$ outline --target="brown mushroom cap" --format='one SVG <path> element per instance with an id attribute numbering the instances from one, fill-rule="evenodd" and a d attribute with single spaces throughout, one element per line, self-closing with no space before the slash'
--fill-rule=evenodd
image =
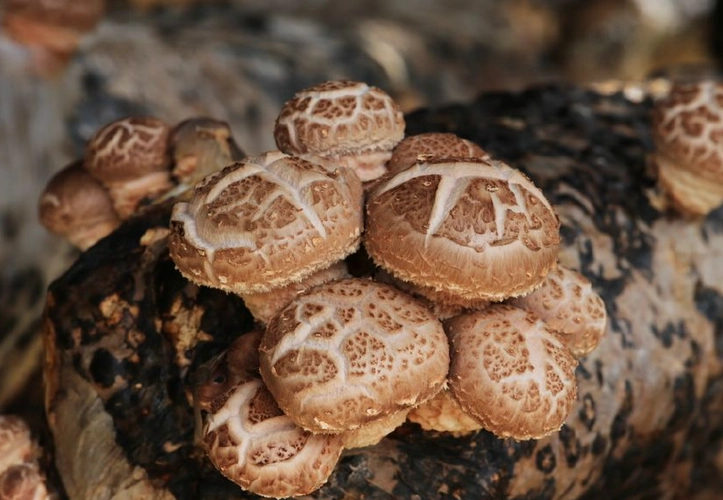
<path id="1" fill-rule="evenodd" d="M 22 463 L 10 467 L 3 472 L 0 472 L 0 498 L 4 500 L 49 500 L 57 497 L 54 495 L 50 495 L 47 489 L 44 476 L 40 471 L 36 463 Z"/>
<path id="2" fill-rule="evenodd" d="M 406 137 L 394 148 L 392 155 L 387 165 L 388 175 L 393 175 L 411 166 L 420 161 L 428 161 L 434 159 L 471 158 L 489 159 L 489 154 L 476 144 L 451 133 L 425 133 Z"/>
<path id="3" fill-rule="evenodd" d="M 560 429 L 571 410 L 577 395 L 575 372 L 577 361 L 555 333 L 533 313 L 506 304 L 495 304 L 483 311 L 464 314 L 451 319 L 445 324 L 452 343 L 449 385 L 455 397 L 465 411 L 482 424 L 484 428 L 501 437 L 510 437 L 520 440 L 540 438 Z"/>
<path id="4" fill-rule="evenodd" d="M 171 188 L 170 171 L 171 160 L 168 151 L 168 142 L 170 127 L 158 119 L 150 117 L 129 117 L 111 123 L 103 127 L 90 139 L 86 151 L 84 166 L 89 173 L 107 187 L 114 204 L 116 212 L 124 219 L 130 216 L 144 198 L 152 198 Z"/>
<path id="5" fill-rule="evenodd" d="M 687 215 L 702 216 L 723 203 L 723 83 L 708 81 L 694 84 L 675 84 L 668 96 L 656 103 L 652 118 L 652 129 L 656 150 L 652 157 L 653 164 L 657 171 L 660 186 L 670 199 L 674 208 Z"/>
<path id="6" fill-rule="evenodd" d="M 85 170 L 79 161 L 69 165 L 54 175 L 48 183 L 39 200 L 39 220 L 50 232 L 61 235 L 83 251 L 93 245 L 100 239 L 111 233 L 121 222 L 114 210 L 111 198 L 106 189 Z"/>
<path id="7" fill-rule="evenodd" d="M 386 170 L 385 164 L 391 156 L 392 149 L 403 138 L 405 125 L 402 111 L 387 93 L 363 82 L 345 81 L 328 81 L 299 92 L 284 105 L 276 122 L 274 133 L 277 146 L 280 150 L 290 154 L 315 154 L 329 158 L 355 170 L 363 182 L 379 178 Z"/>
<path id="8" fill-rule="evenodd" d="M 431 430 L 441 432 L 448 432 L 456 436 L 459 436 L 480 430 L 484 427 L 466 412 L 455 398 L 449 388 L 441 391 L 433 398 L 423 403 L 409 412 L 407 419 L 412 422 L 419 424 L 425 430 Z"/>
<path id="9" fill-rule="evenodd" d="M 208 117 L 197 117 L 188 119 L 178 124 L 171 132 L 170 142 L 174 164 L 172 172 L 178 181 L 191 186 L 204 177 L 242 159 L 245 155 L 235 142 L 233 138 L 228 123 Z"/>
<path id="10" fill-rule="evenodd" d="M 0 473 L 4 472 L 12 466 L 34 461 L 37 457 L 39 450 L 32 439 L 30 430 L 26 423 L 19 417 L 8 415 L 0 415 Z"/>
<path id="11" fill-rule="evenodd" d="M 548 272 L 556 266 L 559 242 L 559 222 L 551 206 L 541 191 L 522 173 L 500 162 L 480 160 L 438 161 L 417 163 L 378 185 L 368 197 L 364 245 L 374 262 L 402 280 L 458 297 L 463 301 L 498 300 L 527 293 L 541 284 Z"/>
<path id="12" fill-rule="evenodd" d="M 359 448 L 376 445 L 384 438 L 405 422 L 410 409 L 405 409 L 375 420 L 356 429 L 344 432 L 340 434 L 345 449 L 350 449 Z"/>
<path id="13" fill-rule="evenodd" d="M 87 32 L 92 30 L 101 18 L 104 12 L 105 4 L 104 0 L 5 0 L 2 10 L 2 16 L 3 31 L 15 40 L 27 46 L 44 48 L 62 59 L 67 59 L 75 50 L 82 35 Z"/>
<path id="14" fill-rule="evenodd" d="M 603 300 L 592 288 L 591 283 L 578 272 L 560 266 L 548 275 L 540 287 L 526 296 L 512 300 L 511 304 L 536 314 L 553 330 L 561 334 L 560 338 L 570 349 L 575 357 L 585 356 L 597 347 L 604 334 L 607 322 L 607 314 Z"/>
<path id="15" fill-rule="evenodd" d="M 448 343 L 441 324 L 429 310 L 410 296 L 391 286 L 364 279 L 346 279 L 319 286 L 300 296 L 271 321 L 267 327 L 260 346 L 260 369 L 262 376 L 282 409 L 303 428 L 316 432 L 340 432 L 356 429 L 377 420 L 414 406 L 434 396 L 444 385 L 449 364 Z"/>
<path id="16" fill-rule="evenodd" d="M 220 407 L 207 416 L 203 441 L 209 457 L 222 474 L 245 489 L 259 495 L 278 498 L 308 494 L 325 483 L 335 467 L 343 448 L 341 436 L 313 434 L 300 428 L 281 411 L 259 377 L 240 384 L 233 389 Z"/>
<path id="17" fill-rule="evenodd" d="M 171 221 L 170 254 L 182 274 L 196 283 L 234 292 L 240 295 L 264 292 L 298 281 L 340 260 L 358 248 L 362 226 L 362 191 L 359 179 L 346 168 L 332 169 L 318 163 L 277 152 L 273 152 L 232 165 L 196 184 L 191 202 L 175 204 Z"/>

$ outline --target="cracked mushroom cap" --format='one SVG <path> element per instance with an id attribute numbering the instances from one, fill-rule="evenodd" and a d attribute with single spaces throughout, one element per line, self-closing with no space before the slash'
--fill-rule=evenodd
<path id="1" fill-rule="evenodd" d="M 113 231 L 121 222 L 114 210 L 112 201 L 106 189 L 85 170 L 79 161 L 67 166 L 52 177 L 41 195 L 39 202 L 39 218 L 42 225 L 49 231 L 65 238 L 81 250 L 85 250 Z"/>
<path id="2" fill-rule="evenodd" d="M 260 378 L 254 378 L 238 385 L 223 397 L 222 405 L 213 405 L 212 413 L 208 414 L 203 433 L 203 442 L 212 463 L 222 474 L 246 490 L 262 496 L 278 498 L 308 494 L 320 487 L 327 481 L 339 459 L 343 447 L 341 437 L 328 434 L 313 434 L 300 428 L 281 411 Z"/>
<path id="3" fill-rule="evenodd" d="M 111 123 L 103 127 L 90 139 L 86 151 L 84 163 L 85 169 L 108 189 L 117 213 L 124 219 L 131 216 L 143 199 L 157 196 L 171 188 L 170 169 L 171 161 L 168 149 L 170 127 L 160 120 L 152 117 L 128 117 Z"/>
<path id="4" fill-rule="evenodd" d="M 3 32 L 21 44 L 34 49 L 40 49 L 41 53 L 36 53 L 38 68 L 42 73 L 53 74 L 64 67 L 77 47 L 82 36 L 93 29 L 103 16 L 105 5 L 104 0 L 5 0 L 4 5 L 0 6 Z"/>
<path id="5" fill-rule="evenodd" d="M 188 119 L 178 124 L 171 132 L 170 143 L 174 164 L 172 172 L 174 176 L 179 182 L 192 186 L 204 177 L 242 159 L 245 155 L 233 139 L 230 127 L 226 122 L 206 117 L 198 117 Z"/>
<path id="6" fill-rule="evenodd" d="M 19 417 L 8 415 L 0 415 L 0 474 L 13 466 L 33 461 L 37 458 L 39 451 L 31 436 L 30 430 L 26 423 Z"/>
<path id="7" fill-rule="evenodd" d="M 537 439 L 558 431 L 571 411 L 577 395 L 575 372 L 577 361 L 555 333 L 534 314 L 509 305 L 496 304 L 483 311 L 464 314 L 451 319 L 445 324 L 452 343 L 449 386 L 462 408 L 485 428 L 499 437 L 510 437 L 518 440 Z"/>
<path id="8" fill-rule="evenodd" d="M 560 338 L 570 349 L 575 357 L 585 356 L 595 349 L 604 335 L 607 322 L 607 314 L 603 300 L 592 288 L 591 283 L 578 272 L 560 266 L 549 274 L 541 286 L 530 294 L 513 300 L 511 304 L 536 314 L 553 330 L 561 334 Z"/>
<path id="9" fill-rule="evenodd" d="M 364 242 L 367 251 L 376 264 L 403 280 L 444 293 L 447 301 L 452 296 L 467 304 L 482 300 L 497 301 L 527 293 L 541 284 L 548 272 L 556 266 L 559 243 L 559 220 L 544 195 L 525 175 L 501 162 L 478 159 L 474 160 L 445 160 L 417 163 L 378 185 L 369 195 L 366 206 L 367 214 Z"/>
<path id="10" fill-rule="evenodd" d="M 284 105 L 276 122 L 274 133 L 277 146 L 280 150 L 290 154 L 315 154 L 329 158 L 353 169 L 364 183 L 377 178 L 386 172 L 385 164 L 389 160 L 393 148 L 404 136 L 405 123 L 402 111 L 389 95 L 376 87 L 371 87 L 365 83 L 352 81 L 328 81 L 298 92 L 294 97 Z"/>
<path id="11" fill-rule="evenodd" d="M 46 485 L 45 478 L 35 463 L 24 463 L 12 466 L 0 474 L 0 498 L 4 500 L 49 500 L 57 497 L 49 493 Z"/>
<path id="12" fill-rule="evenodd" d="M 314 435 L 298 427 L 282 412 L 265 386 L 258 372 L 258 347 L 262 333 L 254 330 L 237 338 L 223 354 L 207 365 L 208 375 L 196 388 L 194 395 L 196 408 L 205 412 L 205 424 L 201 424 L 201 441 L 214 465 L 227 477 L 247 490 L 263 496 L 276 497 L 296 496 L 309 493 L 322 485 L 332 472 L 343 448 L 340 436 Z"/>
<path id="13" fill-rule="evenodd" d="M 339 279 L 351 277 L 345 261 L 340 261 L 327 268 L 315 272 L 298 282 L 291 283 L 285 286 L 268 291 L 255 294 L 247 294 L 243 296 L 244 303 L 255 319 L 262 324 L 266 324 L 298 295 L 316 286 Z"/>
<path id="14" fill-rule="evenodd" d="M 391 286 L 357 278 L 337 281 L 317 287 L 298 297 L 268 324 L 260 346 L 260 370 L 263 378 L 282 409 L 302 427 L 313 432 L 342 432 L 356 429 L 417 405 L 434 396 L 444 385 L 449 364 L 448 342 L 441 324 L 429 310 L 410 296 Z"/>
<path id="15" fill-rule="evenodd" d="M 466 158 L 474 158 L 489 159 L 489 154 L 476 144 L 451 133 L 425 133 L 406 137 L 395 147 L 387 167 L 389 175 L 393 175 L 411 166 L 420 161 L 427 161 L 435 159 Z"/>
<path id="16" fill-rule="evenodd" d="M 667 97 L 656 103 L 652 117 L 652 127 L 655 146 L 652 162 L 657 172 L 659 184 L 670 200 L 673 207 L 684 214 L 702 217 L 723 203 L 723 83 L 706 81 L 694 84 L 675 84 Z"/>
<path id="17" fill-rule="evenodd" d="M 362 190 L 359 178 L 346 168 L 330 168 L 326 165 L 276 152 L 271 152 L 230 166 L 206 178 L 196 186 L 190 201 L 175 204 L 171 220 L 170 254 L 180 272 L 194 282 L 243 295 L 264 292 L 298 281 L 344 258 L 358 248 L 362 226 Z"/>

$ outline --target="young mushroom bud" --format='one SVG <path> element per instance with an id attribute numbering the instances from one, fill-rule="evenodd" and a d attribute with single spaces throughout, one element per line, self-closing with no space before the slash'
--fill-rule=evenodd
<path id="1" fill-rule="evenodd" d="M 170 143 L 174 164 L 172 174 L 182 185 L 191 186 L 204 177 L 246 157 L 244 153 L 234 141 L 228 123 L 215 119 L 203 117 L 198 117 L 186 120 L 178 124 L 171 132 Z"/>
<path id="2" fill-rule="evenodd" d="M 650 161 L 657 173 L 659 185 L 677 211 L 690 216 L 704 216 L 723 202 L 723 83 L 707 81 L 695 84 L 675 84 L 668 96 L 656 103 L 652 117 L 652 126 L 655 149 Z"/>
<path id="3" fill-rule="evenodd" d="M 130 217 L 144 199 L 153 199 L 172 187 L 170 167 L 171 161 L 168 151 L 168 142 L 170 127 L 158 119 L 149 117 L 129 117 L 111 123 L 100 129 L 90 140 L 87 147 L 84 163 L 85 169 L 108 189 L 116 211 L 123 220 Z"/>
<path id="4" fill-rule="evenodd" d="M 0 17 L 2 21 L 2 31 L 11 38 L 30 49 L 34 60 L 33 66 L 39 74 L 51 76 L 63 69 L 75 51 L 82 36 L 94 28 L 104 14 L 105 0 L 5 0 Z"/>
<path id="5" fill-rule="evenodd" d="M 198 183 L 189 202 L 175 204 L 171 220 L 170 254 L 180 272 L 194 282 L 243 295 L 261 293 L 299 281 L 347 256 L 358 248 L 362 226 L 362 191 L 359 179 L 346 168 L 331 169 L 326 165 L 276 152 L 272 152 L 234 164 Z"/>
<path id="6" fill-rule="evenodd" d="M 448 342 L 441 324 L 428 309 L 408 295 L 389 285 L 377 283 L 367 279 L 353 278 L 321 285 L 302 295 L 274 317 L 267 327 L 260 346 L 260 371 L 265 382 L 284 412 L 302 427 L 313 432 L 340 433 L 361 428 L 419 404 L 434 396 L 444 385 L 449 365 Z M 366 437 L 371 442 L 382 437 Z"/>
<path id="7" fill-rule="evenodd" d="M 426 133 L 405 137 L 394 149 L 387 165 L 388 175 L 393 175 L 421 161 L 461 158 L 476 158 L 488 160 L 489 154 L 473 142 L 459 137 L 451 133 Z"/>
<path id="8" fill-rule="evenodd" d="M 301 91 L 285 104 L 276 122 L 274 133 L 277 146 L 281 151 L 294 155 L 311 154 L 319 155 L 353 169 L 363 182 L 374 180 L 386 172 L 386 164 L 395 145 L 403 139 L 405 124 L 402 112 L 389 95 L 379 89 L 361 82 L 347 81 L 329 81 Z"/>
<path id="9" fill-rule="evenodd" d="M 375 262 L 398 278 L 443 294 L 448 302 L 456 300 L 464 307 L 481 300 L 497 301 L 527 293 L 541 284 L 548 272 L 556 266 L 559 242 L 559 222 L 550 204 L 540 190 L 523 173 L 500 162 L 470 159 L 420 162 L 379 184 L 370 194 L 367 201 L 367 217 L 364 239 L 366 250 Z"/>
<path id="10" fill-rule="evenodd" d="M 607 314 L 603 300 L 592 288 L 591 283 L 578 272 L 560 266 L 549 274 L 541 286 L 526 296 L 515 299 L 509 302 L 513 305 L 534 313 L 544 321 L 550 329 L 561 334 L 559 338 L 569 347 L 574 356 L 579 357 L 587 355 L 597 347 L 605 332 L 607 321 Z"/>
<path id="11" fill-rule="evenodd" d="M 110 196 L 104 187 L 85 170 L 79 161 L 67 166 L 52 177 L 41 195 L 39 202 L 39 218 L 41 223 L 48 231 L 61 236 L 80 249 L 85 250 L 113 231 L 121 222 L 114 210 Z"/>
<path id="12" fill-rule="evenodd" d="M 510 437 L 518 440 L 537 439 L 559 430 L 571 410 L 577 395 L 575 372 L 577 361 L 555 333 L 533 313 L 506 304 L 495 304 L 482 311 L 460 315 L 445 323 L 452 343 L 449 384 L 454 396 L 464 410 L 488 430 L 500 437 Z"/>

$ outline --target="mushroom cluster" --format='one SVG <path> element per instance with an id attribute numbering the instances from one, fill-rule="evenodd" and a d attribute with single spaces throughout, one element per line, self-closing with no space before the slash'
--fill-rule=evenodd
<path id="1" fill-rule="evenodd" d="M 177 185 L 186 186 L 244 156 L 231 137 L 230 128 L 225 122 L 203 117 L 189 119 L 173 127 L 154 117 L 127 117 L 108 124 L 95 133 L 88 143 L 83 159 L 71 163 L 51 178 L 40 197 L 39 216 L 41 223 L 51 232 L 62 236 L 79 249 L 85 250 L 110 233 L 124 220 L 134 214 L 143 204 L 169 192 Z"/>
<path id="2" fill-rule="evenodd" d="M 404 121 L 398 107 L 387 93 L 359 82 L 333 81 L 301 91 L 283 107 L 274 129 L 278 150 L 234 162 L 196 183 L 190 196 L 174 205 L 169 238 L 170 255 L 182 275 L 196 283 L 241 295 L 259 325 L 259 342 L 241 342 L 253 354 L 238 355 L 239 346 L 232 346 L 224 361 L 228 373 L 241 370 L 246 376 L 222 376 L 203 385 L 203 397 L 195 402 L 202 417 L 201 439 L 213 464 L 225 475 L 247 490 L 266 496 L 304 495 L 327 480 L 316 475 L 312 481 L 291 480 L 283 460 L 322 464 L 313 470 L 330 474 L 340 449 L 373 445 L 408 419 L 427 429 L 458 434 L 483 429 L 514 439 L 539 438 L 560 429 L 576 398 L 575 359 L 592 351 L 607 328 L 604 303 L 581 274 L 558 265 L 559 220 L 544 194 L 523 173 L 494 158 L 477 145 L 452 134 L 432 133 L 404 138 Z M 279 490 L 260 479 L 278 468 Z M 265 436 L 258 423 L 278 419 Z M 288 429 L 288 441 L 277 437 L 281 429 Z M 327 441 L 310 446 L 311 436 Z M 268 438 L 278 444 L 270 454 Z M 251 418 L 262 407 L 264 417 Z"/>
<path id="3" fill-rule="evenodd" d="M 210 361 L 194 394 L 200 444 L 220 472 L 246 490 L 268 497 L 305 495 L 325 483 L 344 449 L 373 445 L 409 419 L 427 430 L 460 434 L 485 429 L 501 437 L 532 440 L 559 430 L 578 396 L 575 376 L 576 358 L 590 353 L 607 328 L 604 303 L 581 274 L 558 265 L 559 221 L 550 203 L 530 179 L 468 140 L 443 132 L 404 137 L 404 116 L 389 94 L 360 82 L 334 80 L 301 91 L 284 105 L 274 129 L 278 150 L 244 158 L 224 124 L 208 119 L 191 120 L 171 129 L 152 119 L 128 119 L 108 125 L 92 139 L 84 162 L 74 167 L 100 186 L 116 219 L 129 216 L 143 200 L 179 194 L 172 211 L 168 241 L 170 255 L 180 273 L 192 282 L 240 295 L 257 321 L 258 331 L 242 335 L 221 357 Z"/>

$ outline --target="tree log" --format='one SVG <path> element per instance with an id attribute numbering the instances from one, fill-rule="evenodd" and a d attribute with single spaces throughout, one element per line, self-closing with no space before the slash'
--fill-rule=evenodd
<path id="1" fill-rule="evenodd" d="M 539 441 L 502 440 L 485 431 L 458 438 L 422 431 L 417 425 L 405 424 L 377 446 L 346 452 L 329 482 L 313 498 L 421 499 L 564 498 L 702 498 L 723 490 L 723 213 L 720 209 L 703 220 L 686 220 L 657 208 L 655 180 L 646 171 L 646 157 L 652 148 L 648 122 L 651 99 L 633 103 L 621 94 L 603 95 L 575 87 L 542 87 L 519 93 L 485 94 L 472 103 L 416 112 L 408 117 L 407 134 L 447 130 L 474 141 L 494 155 L 527 173 L 549 198 L 561 219 L 563 243 L 559 262 L 582 272 L 604 299 L 609 315 L 608 333 L 597 350 L 582 360 L 577 371 L 579 390 L 578 403 L 560 432 Z M 193 499 L 253 498 L 217 473 L 194 443 L 194 415 L 189 401 L 197 368 L 253 324 L 240 299 L 222 292 L 189 284 L 175 269 L 168 256 L 164 236 L 171 204 L 151 206 L 88 251 L 49 290 L 45 318 L 47 412 L 55 443 L 55 461 L 69 497 L 83 499 L 132 497 Z"/>

